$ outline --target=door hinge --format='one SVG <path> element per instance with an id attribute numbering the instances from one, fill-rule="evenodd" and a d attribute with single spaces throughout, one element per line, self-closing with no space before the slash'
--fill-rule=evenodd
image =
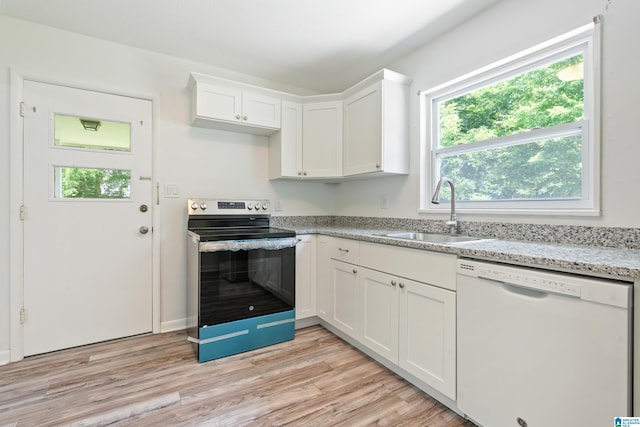
<path id="1" fill-rule="evenodd" d="M 24 117 L 25 115 L 25 105 L 24 101 L 21 101 L 20 104 L 19 109 L 19 113 L 21 117 Z"/>
<path id="2" fill-rule="evenodd" d="M 23 205 L 21 205 L 19 209 L 19 218 L 20 220 L 24 220 L 25 218 L 25 206 Z"/>
<path id="3" fill-rule="evenodd" d="M 23 306 L 20 311 L 20 324 L 24 324 L 26 321 L 26 310 Z"/>

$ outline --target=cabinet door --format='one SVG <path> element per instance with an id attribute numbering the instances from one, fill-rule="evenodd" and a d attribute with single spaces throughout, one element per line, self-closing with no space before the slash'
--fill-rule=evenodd
<path id="1" fill-rule="evenodd" d="M 342 176 L 342 146 L 343 118 L 342 101 L 337 101 L 308 104 L 303 105 L 303 176 L 310 177 L 337 177 Z"/>
<path id="2" fill-rule="evenodd" d="M 335 327 L 351 337 L 358 339 L 360 330 L 359 313 L 360 303 L 359 305 L 360 296 L 358 282 L 358 273 L 357 266 L 333 260 L 331 261 L 332 283 L 332 318 L 330 323 Z"/>
<path id="3" fill-rule="evenodd" d="M 452 399 L 456 400 L 456 306 L 455 292 L 413 281 L 402 279 L 403 286 L 401 290 L 399 315 L 400 323 L 400 339 L 399 366 Z"/>
<path id="4" fill-rule="evenodd" d="M 382 166 L 382 82 L 377 82 L 344 101 L 344 157 L 343 172 L 345 176 L 380 171 Z"/>
<path id="5" fill-rule="evenodd" d="M 196 106 L 195 110 L 198 117 L 202 117 L 217 120 L 221 120 L 237 122 L 241 121 L 242 107 L 242 94 L 241 90 L 227 87 L 211 85 L 211 84 L 198 83 L 196 99 Z"/>
<path id="6" fill-rule="evenodd" d="M 315 248 L 315 236 L 306 235 L 299 236 L 296 247 L 296 293 L 295 297 L 296 319 L 302 319 L 316 315 L 316 295 Z"/>
<path id="7" fill-rule="evenodd" d="M 302 104 L 288 101 L 282 101 L 281 127 L 280 131 L 274 134 L 269 137 L 269 175 L 270 179 L 275 179 L 285 177 L 302 177 Z"/>
<path id="8" fill-rule="evenodd" d="M 273 128 L 277 129 L 281 127 L 281 99 L 261 95 L 245 91 L 242 94 L 242 121 L 250 125 Z"/>
<path id="9" fill-rule="evenodd" d="M 332 324 L 332 319 L 333 311 L 332 307 L 333 271 L 331 264 L 331 254 L 333 245 L 332 242 L 333 238 L 326 236 L 318 236 L 317 243 L 317 254 L 316 299 L 317 315 L 323 320 Z"/>
<path id="10" fill-rule="evenodd" d="M 390 275 L 361 267 L 360 282 L 362 297 L 362 343 L 395 364 L 398 362 L 398 279 Z"/>

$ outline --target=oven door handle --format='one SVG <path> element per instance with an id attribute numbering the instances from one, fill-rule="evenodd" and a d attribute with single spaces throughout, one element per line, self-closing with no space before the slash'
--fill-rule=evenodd
<path id="1" fill-rule="evenodd" d="M 258 239 L 236 240 L 213 241 L 205 242 L 200 242 L 199 249 L 200 252 L 237 251 L 248 250 L 264 249 L 267 250 L 277 250 L 296 246 L 297 240 L 294 236 L 289 238 L 270 238 Z"/>

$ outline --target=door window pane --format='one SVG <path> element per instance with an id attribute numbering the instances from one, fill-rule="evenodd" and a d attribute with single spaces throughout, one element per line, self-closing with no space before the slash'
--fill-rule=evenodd
<path id="1" fill-rule="evenodd" d="M 119 122 L 56 114 L 54 118 L 54 145 L 62 147 L 69 147 L 87 149 L 93 149 L 131 152 L 131 124 Z"/>
<path id="2" fill-rule="evenodd" d="M 105 169 L 96 169 L 72 167 L 54 167 L 55 185 L 55 198 L 61 198 L 66 199 L 70 198 L 95 199 L 129 199 L 131 195 L 131 170 Z"/>

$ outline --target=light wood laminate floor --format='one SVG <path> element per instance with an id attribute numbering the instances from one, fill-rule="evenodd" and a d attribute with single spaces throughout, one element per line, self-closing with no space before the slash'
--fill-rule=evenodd
<path id="1" fill-rule="evenodd" d="M 139 336 L 26 358 L 22 361 L 0 366 L 0 426 L 107 425 L 148 426 L 182 425 L 231 426 L 350 426 L 369 425 L 392 426 L 474 426 L 319 325 L 296 331 L 296 340 L 200 364 L 199 365 L 184 332 Z"/>

